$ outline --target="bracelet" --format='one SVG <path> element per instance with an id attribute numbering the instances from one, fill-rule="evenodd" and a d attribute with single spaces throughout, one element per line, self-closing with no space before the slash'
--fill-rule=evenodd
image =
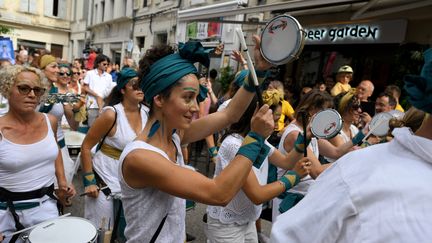
<path id="1" fill-rule="evenodd" d="M 365 136 L 362 131 L 359 131 L 352 139 L 353 146 L 356 145 L 361 145 L 362 141 Z"/>
<path id="2" fill-rule="evenodd" d="M 87 172 L 89 173 L 84 173 L 83 176 L 83 181 L 84 187 L 91 186 L 89 185 L 94 185 L 98 184 L 96 182 L 95 176 L 93 172 Z"/>
<path id="3" fill-rule="evenodd" d="M 293 187 L 298 184 L 300 180 L 300 176 L 294 171 L 288 171 L 285 175 L 281 177 L 279 181 L 282 182 L 285 187 L 285 191 Z"/>
<path id="4" fill-rule="evenodd" d="M 299 153 L 303 153 L 305 149 L 306 149 L 309 144 L 311 140 L 306 141 L 306 145 L 305 143 L 305 139 L 303 135 L 304 134 L 299 133 L 294 145 L 294 149 Z"/>
<path id="5" fill-rule="evenodd" d="M 248 133 L 248 134 L 244 139 L 242 145 L 239 149 L 237 153 L 237 155 L 241 155 L 247 158 L 254 163 L 258 156 L 264 143 L 264 138 L 260 135 L 252 131 Z"/>

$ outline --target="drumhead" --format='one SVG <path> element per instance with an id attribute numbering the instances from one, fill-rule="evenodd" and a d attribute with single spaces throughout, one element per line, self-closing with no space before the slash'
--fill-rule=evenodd
<path id="1" fill-rule="evenodd" d="M 263 57 L 269 62 L 276 65 L 285 64 L 293 60 L 297 59 L 304 46 L 304 38 L 303 29 L 297 20 L 291 16 L 287 15 L 280 15 L 270 20 L 261 33 L 261 40 L 260 49 Z"/>
<path id="2" fill-rule="evenodd" d="M 339 133 L 342 128 L 342 119 L 340 115 L 336 110 L 332 109 L 326 109 L 317 113 L 312 117 L 311 124 L 311 130 L 314 135 L 318 138 L 329 139 L 335 137 Z"/>
<path id="3" fill-rule="evenodd" d="M 369 130 L 372 130 L 372 134 L 379 137 L 387 135 L 389 130 L 389 120 L 394 117 L 391 114 L 387 112 L 382 112 L 377 114 L 372 118 L 372 119 L 369 125 Z"/>
<path id="4" fill-rule="evenodd" d="M 71 146 L 76 146 L 80 147 L 86 135 L 85 134 L 80 132 L 67 130 L 67 131 L 64 132 L 65 141 L 66 145 Z"/>
<path id="5" fill-rule="evenodd" d="M 66 217 L 64 218 L 54 219 L 46 222 L 40 225 L 35 228 L 29 233 L 28 242 L 35 243 L 59 242 L 66 243 L 80 243 L 95 242 L 97 235 L 97 231 L 94 225 L 89 221 L 83 218 L 73 217 Z"/>

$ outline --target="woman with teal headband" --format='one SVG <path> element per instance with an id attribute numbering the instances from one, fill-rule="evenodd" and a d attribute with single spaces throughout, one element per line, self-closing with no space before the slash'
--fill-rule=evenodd
<path id="1" fill-rule="evenodd" d="M 226 205 L 242 186 L 250 171 L 253 163 L 259 167 L 260 161 L 256 160 L 267 136 L 272 132 L 273 124 L 271 112 L 266 104 L 258 110 L 251 122 L 251 129 L 233 162 L 214 179 L 210 179 L 197 172 L 184 168 L 183 156 L 181 152 L 181 144 L 190 143 L 201 139 L 239 120 L 255 94 L 253 87 L 240 88 L 226 109 L 192 121 L 193 114 L 198 112 L 197 98 L 205 96 L 205 90 L 200 88 L 194 63 L 200 61 L 204 66 L 209 64 L 208 56 L 199 42 L 188 42 L 176 54 L 170 46 L 155 47 L 149 50 L 140 62 L 140 70 L 141 86 L 144 92 L 146 101 L 151 106 L 148 121 L 143 131 L 134 142 L 127 145 L 120 158 L 120 182 L 127 226 L 125 232 L 128 242 L 185 242 L 185 198 L 203 203 L 215 205 Z M 255 57 L 257 68 L 262 70 L 271 67 L 268 63 L 264 62 L 259 52 L 259 43 L 257 42 Z"/>
<path id="2" fill-rule="evenodd" d="M 119 74 L 117 80 L 117 85 L 111 92 L 107 99 L 108 106 L 104 108 L 102 113 L 95 121 L 88 132 L 82 144 L 81 155 L 81 159 L 83 171 L 83 181 L 86 195 L 84 216 L 96 225 L 101 225 L 102 219 L 114 223 L 118 218 L 117 213 L 114 217 L 114 208 L 113 198 L 107 198 L 108 194 L 116 197 L 120 195 L 120 187 L 118 177 L 118 173 L 119 157 L 126 144 L 134 140 L 144 127 L 147 121 L 148 113 L 148 108 L 141 104 L 144 98 L 144 94 L 139 87 L 139 83 L 136 70 L 129 68 L 124 68 Z M 99 149 L 92 158 L 91 150 L 99 141 Z M 104 190 L 100 193 L 100 187 L 108 186 L 109 190 Z"/>

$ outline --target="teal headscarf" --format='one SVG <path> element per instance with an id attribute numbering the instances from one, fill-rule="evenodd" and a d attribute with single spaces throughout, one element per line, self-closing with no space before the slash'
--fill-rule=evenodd
<path id="1" fill-rule="evenodd" d="M 420 76 L 416 75 L 406 75 L 404 78 L 405 85 L 404 87 L 408 94 L 408 98 L 411 104 L 415 107 L 419 109 L 428 113 L 432 113 L 432 48 L 430 48 L 424 52 L 424 59 L 425 63 L 421 71 Z"/>
<path id="2" fill-rule="evenodd" d="M 187 43 L 179 45 L 179 52 L 164 57 L 154 63 L 150 68 L 149 72 L 145 75 L 141 81 L 141 86 L 147 103 L 151 104 L 154 97 L 186 75 L 191 74 L 197 74 L 198 72 L 194 64 L 195 62 L 199 62 L 208 68 L 210 60 L 209 59 L 208 54 L 209 50 L 205 50 L 200 42 L 187 42 Z M 207 96 L 207 91 L 204 87 L 200 86 L 200 93 L 198 99 L 200 101 Z"/>
<path id="3" fill-rule="evenodd" d="M 137 73 L 134 69 L 127 67 L 125 68 L 123 68 L 118 75 L 116 82 L 117 82 L 117 87 L 116 85 L 117 90 L 119 90 L 123 89 L 130 80 L 131 79 L 137 77 Z"/>

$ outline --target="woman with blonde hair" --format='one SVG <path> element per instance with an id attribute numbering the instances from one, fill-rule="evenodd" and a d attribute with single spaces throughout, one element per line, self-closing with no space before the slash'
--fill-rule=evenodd
<path id="1" fill-rule="evenodd" d="M 58 125 L 56 117 L 50 114 L 43 114 L 35 110 L 49 86 L 40 70 L 30 67 L 17 66 L 8 67 L 0 70 L 0 93 L 9 100 L 10 108 L 6 115 L 0 118 L 0 233 L 11 233 L 58 216 L 56 197 L 65 205 L 66 199 L 75 195 L 75 191 L 68 188 L 63 166 L 62 157 L 56 139 L 56 132 Z M 6 237 L 6 242 L 15 242 L 19 235 L 15 235 L 12 239 Z M 54 181 L 57 181 L 58 189 L 54 189 Z"/>

